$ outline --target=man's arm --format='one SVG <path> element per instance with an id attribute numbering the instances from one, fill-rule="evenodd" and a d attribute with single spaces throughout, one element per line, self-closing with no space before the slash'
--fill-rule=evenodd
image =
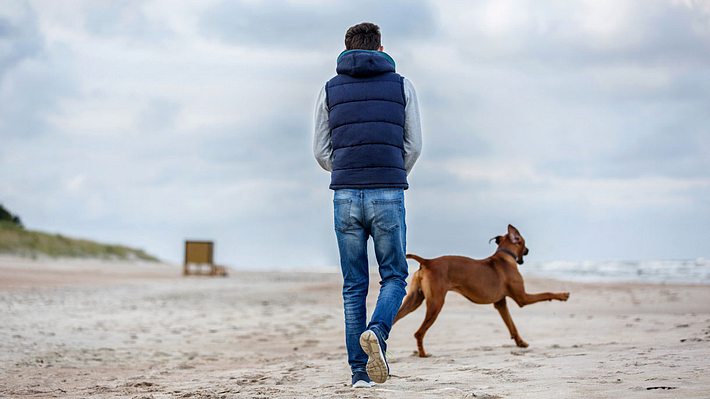
<path id="1" fill-rule="evenodd" d="M 415 90 L 411 82 L 405 78 L 403 82 L 406 105 L 405 106 L 404 146 L 404 164 L 407 174 L 409 174 L 417 160 L 421 152 L 422 146 L 422 136 L 420 114 L 418 101 Z"/>
<path id="2" fill-rule="evenodd" d="M 313 151 L 315 157 L 320 166 L 327 171 L 332 171 L 332 160 L 331 162 L 332 150 L 331 135 L 329 127 L 329 120 L 328 109 L 326 101 L 326 91 L 324 86 L 319 93 L 317 98 L 314 119 L 314 128 Z"/>

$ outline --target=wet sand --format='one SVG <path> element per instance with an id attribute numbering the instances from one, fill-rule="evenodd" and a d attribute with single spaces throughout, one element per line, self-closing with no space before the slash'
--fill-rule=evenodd
<path id="1" fill-rule="evenodd" d="M 339 274 L 334 273 L 232 272 L 228 278 L 182 277 L 180 267 L 162 264 L 64 260 L 31 260 L 0 256 L 0 397 L 37 398 L 59 397 L 82 398 L 454 398 L 677 398 L 710 398 L 710 286 L 626 284 L 585 284 L 527 278 L 528 291 L 563 290 L 572 292 L 569 302 L 538 303 L 522 309 L 510 303 L 512 317 L 530 348 L 516 348 L 493 306 L 474 305 L 452 292 L 441 314 L 424 341 L 431 358 L 416 357 L 413 333 L 424 318 L 424 306 L 395 325 L 389 343 L 392 377 L 387 383 L 363 390 L 351 390 L 344 346 Z M 377 292 L 377 282 L 373 275 L 372 292 Z M 371 293 L 369 310 L 376 298 Z"/>

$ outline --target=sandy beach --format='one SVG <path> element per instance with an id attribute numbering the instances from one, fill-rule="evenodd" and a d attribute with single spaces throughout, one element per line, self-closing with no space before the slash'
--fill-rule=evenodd
<path id="1" fill-rule="evenodd" d="M 452 292 L 442 313 L 424 341 L 431 358 L 416 358 L 413 333 L 423 319 L 423 307 L 396 324 L 389 342 L 392 377 L 387 383 L 365 390 L 351 390 L 344 346 L 339 274 L 335 268 L 332 273 L 292 272 L 232 272 L 228 278 L 182 277 L 178 265 L 80 260 L 24 259 L 4 256 L 0 260 L 0 398 L 88 397 L 99 398 L 540 398 L 710 398 L 710 290 L 709 286 L 577 283 L 527 278 L 528 291 L 570 290 L 570 301 L 537 304 L 521 309 L 511 305 L 511 313 L 523 338 L 531 344 L 526 350 L 515 347 L 493 306 L 474 305 Z M 378 284 L 373 275 L 372 290 Z"/>

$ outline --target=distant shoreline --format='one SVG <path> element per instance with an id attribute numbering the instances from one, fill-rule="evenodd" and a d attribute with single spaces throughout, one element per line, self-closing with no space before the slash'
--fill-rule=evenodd
<path id="1" fill-rule="evenodd" d="M 154 262 L 134 260 L 80 258 L 55 258 L 44 256 L 32 258 L 0 253 L 0 289 L 11 287 L 31 287 L 77 285 L 96 283 L 128 282 L 132 281 L 139 282 L 145 279 L 182 279 L 182 266 L 176 263 Z M 534 283 L 557 283 L 594 287 L 618 287 L 622 286 L 645 287 L 660 287 L 664 286 L 685 287 L 706 287 L 710 284 L 702 282 L 674 281 L 673 282 L 612 279 L 600 280 L 566 278 L 554 275 L 539 275 L 526 264 L 520 268 L 527 281 Z M 252 275 L 269 275 L 294 281 L 309 280 L 310 276 L 324 276 L 331 275 L 339 277 L 340 271 L 336 265 L 331 268 L 266 268 L 262 269 L 233 267 L 229 269 L 233 278 L 242 278 Z M 373 266 L 370 271 L 372 281 L 378 281 L 377 268 Z M 410 275 L 417 269 L 413 265 L 410 269 Z"/>
<path id="2" fill-rule="evenodd" d="M 524 275 L 578 282 L 620 282 L 634 282 L 654 284 L 675 284 L 710 285 L 710 260 L 703 258 L 698 259 L 676 260 L 607 261 L 595 261 L 573 262 L 566 261 L 544 262 L 532 262 L 521 267 L 521 271 Z"/>

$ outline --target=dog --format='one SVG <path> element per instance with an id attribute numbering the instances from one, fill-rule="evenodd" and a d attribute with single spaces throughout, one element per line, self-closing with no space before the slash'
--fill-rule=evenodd
<path id="1" fill-rule="evenodd" d="M 524 238 L 514 226 L 508 224 L 507 235 L 492 238 L 498 246 L 494 254 L 486 259 L 477 260 L 461 256 L 444 256 L 433 259 L 425 259 L 413 254 L 406 254 L 407 258 L 420 262 L 420 268 L 414 273 L 406 296 L 395 318 L 394 323 L 415 310 L 426 300 L 426 313 L 424 321 L 414 335 L 417 343 L 419 357 L 427 357 L 423 344 L 424 335 L 435 321 L 443 306 L 445 297 L 448 291 L 456 291 L 471 301 L 478 304 L 492 304 L 497 309 L 517 346 L 524 348 L 529 345 L 521 338 L 512 320 L 506 304 L 506 297 L 510 297 L 521 307 L 538 302 L 555 300 L 566 301 L 569 297 L 569 292 L 554 293 L 550 292 L 531 294 L 525 291 L 524 282 L 517 265 L 524 264 L 523 257 L 529 254 Z"/>

